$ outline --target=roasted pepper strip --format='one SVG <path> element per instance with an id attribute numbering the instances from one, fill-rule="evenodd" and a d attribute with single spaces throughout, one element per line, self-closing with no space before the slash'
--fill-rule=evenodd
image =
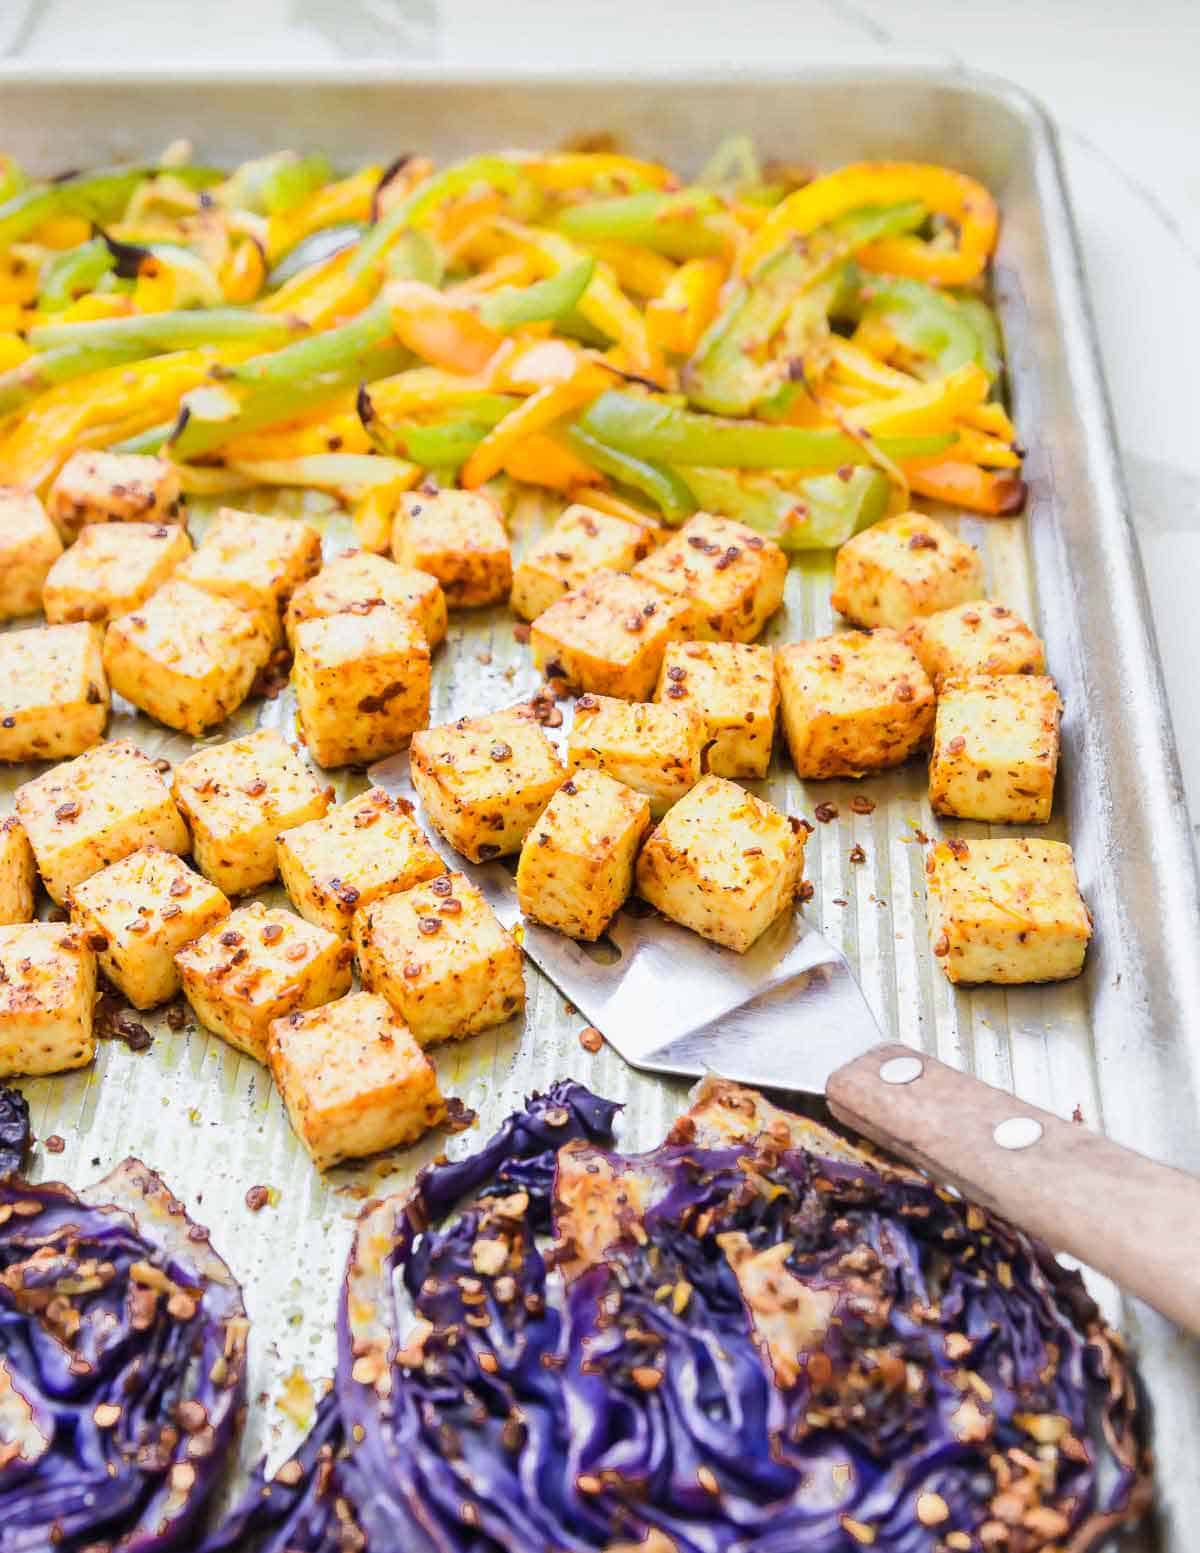
<path id="1" fill-rule="evenodd" d="M 922 460 L 904 467 L 912 491 L 924 497 L 991 516 L 1009 516 L 1020 512 L 1025 504 L 1026 485 L 1018 476 L 984 469 L 975 464 L 951 460 L 935 463 Z"/>
<path id="2" fill-rule="evenodd" d="M 376 165 L 371 165 L 346 178 L 317 189 L 291 208 L 272 212 L 268 222 L 267 253 L 271 263 L 277 263 L 286 255 L 292 255 L 300 244 L 322 230 L 349 224 L 360 225 L 369 221 L 382 169 Z"/>
<path id="3" fill-rule="evenodd" d="M 905 358 L 900 364 L 922 378 L 941 377 L 971 361 L 986 369 L 991 356 L 987 343 L 982 339 L 970 312 L 951 296 L 920 281 L 899 277 L 871 277 L 863 286 L 856 303 L 852 304 L 850 316 L 857 316 L 861 329 L 869 335 L 871 328 L 882 325 L 902 350 Z"/>
<path id="4" fill-rule="evenodd" d="M 418 281 L 402 280 L 388 283 L 384 294 L 392 326 L 397 338 L 419 357 L 435 365 L 468 374 L 481 373 L 503 343 L 503 336 L 485 323 L 472 308 L 458 304 L 433 288 Z"/>
<path id="5" fill-rule="evenodd" d="M 505 287 L 484 297 L 478 305 L 479 318 L 490 328 L 503 332 L 531 323 L 557 320 L 573 311 L 587 290 L 596 270 L 595 259 L 585 258 L 546 279 L 523 288 Z"/>
<path id="6" fill-rule="evenodd" d="M 468 489 L 478 488 L 504 467 L 512 450 L 529 437 L 542 431 L 596 397 L 609 377 L 599 368 L 585 361 L 571 379 L 539 389 L 496 425 L 473 452 L 462 469 L 461 484 Z"/>
<path id="7" fill-rule="evenodd" d="M 889 481 L 876 469 L 862 466 L 842 473 L 789 478 L 782 472 L 747 473 L 729 469 L 690 466 L 682 473 L 702 509 L 742 521 L 791 551 L 834 548 L 885 515 L 889 494 Z"/>
<path id="8" fill-rule="evenodd" d="M 38 297 L 38 305 L 41 312 L 60 311 L 94 288 L 101 278 L 115 268 L 116 260 L 104 238 L 97 237 L 57 256 L 43 268 Z"/>
<path id="9" fill-rule="evenodd" d="M 579 489 L 602 483 L 602 476 L 549 434 L 535 434 L 512 448 L 505 459 L 504 471 L 511 479 L 569 494 Z"/>
<path id="10" fill-rule="evenodd" d="M 578 423 L 563 430 L 563 437 L 569 447 L 598 472 L 652 500 L 669 524 L 681 523 L 696 510 L 697 502 L 685 481 L 672 471 L 647 460 L 637 458 L 608 446 L 582 428 Z"/>
<path id="11" fill-rule="evenodd" d="M 650 300 L 646 308 L 646 323 L 651 338 L 661 349 L 681 355 L 691 355 L 716 315 L 726 268 L 720 261 L 709 258 L 696 258 L 685 263 L 676 270 L 659 296 Z"/>
<path id="12" fill-rule="evenodd" d="M 79 217 L 104 223 L 118 217 L 139 185 L 164 170 L 195 188 L 210 187 L 222 181 L 225 175 L 218 170 L 196 166 L 162 169 L 152 166 L 130 166 L 104 169 L 22 189 L 0 205 L 0 251 L 22 240 L 51 220 L 61 216 Z"/>
<path id="13" fill-rule="evenodd" d="M 569 206 L 560 212 L 556 223 L 558 230 L 578 241 L 614 241 L 635 245 L 679 260 L 721 254 L 729 244 L 725 206 L 719 197 L 709 190 L 693 189 L 670 193 L 648 191 Z"/>
<path id="14" fill-rule="evenodd" d="M 589 241 L 584 245 L 589 253 L 606 264 L 621 287 L 640 297 L 653 298 L 660 296 L 668 285 L 677 268 L 672 260 L 648 249 L 613 241 Z"/>
<path id="15" fill-rule="evenodd" d="M 563 152 L 548 156 L 531 159 L 521 164 L 524 172 L 536 186 L 548 193 L 562 193 L 600 183 L 631 190 L 644 187 L 661 189 L 672 187 L 677 180 L 668 168 L 621 154 L 602 152 Z"/>
<path id="16" fill-rule="evenodd" d="M 960 416 L 985 399 L 988 389 L 987 375 L 981 368 L 969 362 L 948 375 L 920 385 L 903 394 L 858 407 L 849 417 L 856 426 L 873 437 L 918 434 L 951 430 Z"/>

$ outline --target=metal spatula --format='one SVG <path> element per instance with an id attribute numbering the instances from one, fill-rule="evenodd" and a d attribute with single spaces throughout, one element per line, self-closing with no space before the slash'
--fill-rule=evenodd
<path id="1" fill-rule="evenodd" d="M 758 1087 L 824 1095 L 834 1116 L 884 1147 L 1107 1275 L 1184 1327 L 1200 1333 L 1200 1180 L 1139 1155 L 884 1037 L 843 956 L 796 912 L 783 915 L 744 956 L 712 944 L 655 913 L 620 912 L 599 944 L 585 947 L 521 916 L 512 872 L 501 863 L 469 864 L 426 826 L 448 864 L 474 881 L 507 929 L 522 924 L 521 941 L 526 954 L 632 1066 L 684 1077 L 712 1073 Z M 409 779 L 406 754 L 372 768 L 372 780 L 419 805 Z"/>

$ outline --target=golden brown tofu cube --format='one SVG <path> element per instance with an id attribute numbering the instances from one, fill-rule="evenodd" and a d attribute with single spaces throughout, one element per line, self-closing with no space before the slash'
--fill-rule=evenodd
<path id="1" fill-rule="evenodd" d="M 299 728 L 310 753 L 322 768 L 377 760 L 406 746 L 414 732 L 428 724 L 430 689 L 430 653 L 423 634 L 412 618 L 386 605 L 363 615 L 343 613 L 303 622 L 296 628 L 293 679 Z"/>
<path id="2" fill-rule="evenodd" d="M 0 486 L 0 621 L 37 613 L 41 607 L 43 585 L 55 562 L 62 555 L 62 542 L 36 494 L 19 488 Z"/>
<path id="3" fill-rule="evenodd" d="M 701 776 L 701 757 L 705 741 L 704 721 L 695 709 L 663 703 L 631 703 L 616 698 L 585 695 L 578 699 L 569 739 L 568 758 L 573 769 L 589 768 L 601 771 L 649 798 L 653 815 L 660 816 L 694 786 Z"/>
<path id="4" fill-rule="evenodd" d="M 45 583 L 42 602 L 48 622 L 90 621 L 103 624 L 142 605 L 192 552 L 187 532 L 183 524 L 89 524 L 72 546 L 53 564 Z"/>
<path id="5" fill-rule="evenodd" d="M 447 627 L 447 605 L 440 583 L 428 573 L 403 568 L 384 557 L 361 550 L 349 551 L 331 560 L 317 575 L 296 589 L 288 604 L 285 617 L 286 634 L 294 649 L 296 627 L 303 621 L 343 613 L 366 615 L 385 604 L 416 621 L 432 651 L 444 639 Z"/>
<path id="6" fill-rule="evenodd" d="M 698 710 L 705 724 L 704 768 L 712 774 L 730 778 L 764 779 L 770 764 L 779 694 L 771 648 L 737 642 L 674 642 L 666 648 L 655 699 L 664 704 Z"/>
<path id="7" fill-rule="evenodd" d="M 1091 918 L 1078 886 L 1071 846 L 1057 841 L 1025 838 L 937 843 L 926 858 L 929 931 L 933 954 L 951 983 L 977 984 L 988 983 L 1014 984 L 1068 979 L 1081 973 L 1092 930 Z"/>
<path id="8" fill-rule="evenodd" d="M 362 983 L 386 998 L 422 1046 L 446 1039 L 459 1039 L 504 1022 L 523 1010 L 525 994 L 521 952 L 481 894 L 462 874 L 449 873 L 402 893 L 391 895 L 359 911 L 354 920 L 354 941 Z"/>
<path id="9" fill-rule="evenodd" d="M 176 955 L 184 993 L 201 1023 L 238 1049 L 266 1063 L 269 1025 L 289 1014 L 333 1001 L 350 990 L 352 946 L 288 911 L 253 902 L 238 909 Z"/>
<path id="10" fill-rule="evenodd" d="M 279 872 L 294 907 L 304 918 L 344 937 L 350 934 L 355 911 L 389 894 L 406 890 L 447 870 L 413 818 L 410 801 L 391 797 L 380 788 L 372 788 L 349 802 L 335 807 L 323 818 L 292 828 L 278 839 Z"/>
<path id="11" fill-rule="evenodd" d="M 783 726 L 796 773 L 803 778 L 860 777 L 866 772 L 900 765 L 928 741 L 934 722 L 934 690 L 920 664 L 895 631 L 881 630 L 871 633 L 854 632 L 781 646 L 776 656 Z"/>
<path id="12" fill-rule="evenodd" d="M 438 579 L 450 607 L 478 607 L 508 598 L 512 583 L 511 547 L 500 510 L 492 498 L 481 492 L 446 490 L 432 495 L 419 491 L 403 493 L 393 524 L 392 556 L 398 565 L 424 572 Z"/>
<path id="13" fill-rule="evenodd" d="M 273 730 L 262 731 L 196 752 L 174 770 L 174 796 L 191 829 L 193 854 L 198 868 L 228 895 L 241 895 L 273 880 L 278 872 L 277 837 L 283 832 L 324 815 L 332 799 L 332 790 L 318 782 L 305 761 Z"/>
<path id="14" fill-rule="evenodd" d="M 413 736 L 411 752 L 411 778 L 429 822 L 456 850 L 475 863 L 516 852 L 567 774 L 552 744 L 526 710 L 517 708 L 436 727 Z"/>
<path id="15" fill-rule="evenodd" d="M 527 554 L 515 572 L 510 603 L 515 613 L 530 622 L 600 569 L 627 573 L 654 548 L 650 529 L 577 503 L 567 508 Z"/>
<path id="16" fill-rule="evenodd" d="M 58 759 L 78 754 L 96 744 L 103 736 L 109 710 L 109 688 L 102 661 L 100 638 L 95 627 L 81 623 L 13 631 L 0 635 L 0 762 Z"/>
<path id="17" fill-rule="evenodd" d="M 0 1080 L 14 1075 L 44 1075 L 85 1066 L 94 1056 L 93 1011 L 97 974 L 95 957 L 80 934 L 66 924 L 35 923 L 0 926 Z"/>
<path id="18" fill-rule="evenodd" d="M 115 741 L 97 747 L 73 761 L 55 767 L 17 788 L 15 808 L 31 843 L 44 886 L 55 903 L 65 904 L 71 887 L 140 848 L 155 845 L 176 853 L 188 852 L 188 831 L 163 779 L 148 756 L 128 741 Z"/>
<path id="19" fill-rule="evenodd" d="M 1044 674 L 1046 666 L 1043 642 L 1029 626 L 1007 606 L 984 600 L 974 600 L 914 621 L 903 635 L 938 690 L 945 679 L 977 675 Z"/>
<path id="20" fill-rule="evenodd" d="M 51 486 L 46 503 L 47 512 L 65 542 L 70 543 L 85 524 L 112 521 L 178 521 L 181 515 L 179 470 L 168 461 L 154 456 L 83 450 L 68 459 Z"/>
<path id="21" fill-rule="evenodd" d="M 699 512 L 686 522 L 680 532 L 636 567 L 633 574 L 689 606 L 692 630 L 688 634 L 707 640 L 754 641 L 782 602 L 788 566 L 786 554 L 774 543 L 738 521 Z"/>
<path id="22" fill-rule="evenodd" d="M 652 821 L 647 797 L 598 770 L 578 770 L 561 786 L 523 844 L 517 871 L 517 887 L 522 913 L 573 938 L 590 942 L 598 938 L 631 893 L 636 855 Z"/>
<path id="23" fill-rule="evenodd" d="M 225 720 L 242 704 L 272 653 L 272 634 L 261 616 L 173 577 L 134 612 L 118 617 L 109 626 L 104 645 L 104 662 L 113 688 L 137 707 L 166 726 L 197 736 Z"/>
<path id="24" fill-rule="evenodd" d="M 382 997 L 363 991 L 307 1012 L 296 1012 L 271 1024 L 267 1057 L 294 1130 L 319 1169 L 324 1170 L 342 1160 L 360 1158 L 413 1142 L 446 1114 L 435 1069 L 409 1031 Z"/>
<path id="25" fill-rule="evenodd" d="M 642 578 L 601 570 L 537 617 L 530 630 L 534 664 L 549 676 L 562 678 L 586 692 L 644 701 L 652 694 L 667 643 L 692 635 L 689 605 L 668 597 Z"/>
<path id="26" fill-rule="evenodd" d="M 884 626 L 902 630 L 918 617 L 934 614 L 969 600 L 982 599 L 984 592 L 983 564 L 978 552 L 935 520 L 915 512 L 906 512 L 871 526 L 842 545 L 837 554 L 832 605 L 855 624 L 868 627 Z"/>
<path id="27" fill-rule="evenodd" d="M 106 976 L 135 1008 L 146 1010 L 172 999 L 180 989 L 175 953 L 229 915 L 230 903 L 217 887 L 193 871 L 178 855 L 153 846 L 140 849 L 73 887 L 70 894 L 71 919 L 97 957 Z"/>
<path id="28" fill-rule="evenodd" d="M 666 916 L 706 938 L 741 953 L 746 951 L 784 910 L 791 907 L 802 880 L 805 838 L 785 814 L 731 781 L 710 775 L 703 778 L 658 824 L 641 852 L 636 871 L 636 892 Z"/>
<path id="29" fill-rule="evenodd" d="M 935 813 L 998 823 L 1046 823 L 1050 818 L 1059 753 L 1061 703 L 1053 680 L 1044 676 L 977 676 L 946 681 L 938 700 L 930 767 L 930 800 Z"/>
<path id="30" fill-rule="evenodd" d="M 317 573 L 321 564 L 321 545 L 319 533 L 303 520 L 261 515 L 226 507 L 219 510 L 191 558 L 180 567 L 179 576 L 195 587 L 227 599 L 245 609 L 261 611 L 271 627 L 274 640 L 281 640 L 280 612 L 296 588 Z"/>
<path id="31" fill-rule="evenodd" d="M 33 852 L 24 829 L 17 817 L 12 814 L 0 817 L 0 926 L 27 922 L 33 919 L 36 882 L 36 870 Z"/>

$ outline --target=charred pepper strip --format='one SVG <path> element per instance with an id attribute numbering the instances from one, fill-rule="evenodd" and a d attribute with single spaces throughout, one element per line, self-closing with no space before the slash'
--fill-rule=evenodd
<path id="1" fill-rule="evenodd" d="M 747 473 L 729 469 L 689 466 L 682 472 L 699 505 L 705 510 L 742 521 L 790 551 L 834 548 L 885 516 L 890 488 L 886 476 L 871 466 L 861 466 L 838 473 L 787 479 L 782 472 Z"/>
<path id="2" fill-rule="evenodd" d="M 557 230 L 578 241 L 616 241 L 631 244 L 681 260 L 720 254 L 728 245 L 723 201 L 710 190 L 695 189 L 669 193 L 646 191 L 615 198 L 597 200 L 567 207 L 557 216 Z"/>
<path id="3" fill-rule="evenodd" d="M 480 319 L 491 328 L 503 332 L 534 322 L 555 322 L 573 312 L 592 280 L 596 267 L 595 259 L 585 258 L 550 277 L 523 288 L 505 287 L 484 297 L 478 308 Z"/>
<path id="4" fill-rule="evenodd" d="M 68 177 L 56 182 L 33 185 L 20 191 L 0 205 L 0 251 L 27 237 L 46 221 L 62 215 L 79 215 L 98 222 L 105 222 L 118 217 L 139 185 L 163 172 L 192 188 L 201 189 L 217 185 L 226 177 L 220 170 L 199 166 L 165 168 L 143 165 L 111 168 Z"/>
<path id="5" fill-rule="evenodd" d="M 687 482 L 672 470 L 644 459 L 636 458 L 607 445 L 576 424 L 564 430 L 563 439 L 570 448 L 601 474 L 645 496 L 655 504 L 669 523 L 681 523 L 696 510 L 697 501 Z"/>
<path id="6" fill-rule="evenodd" d="M 994 362 L 993 341 L 982 337 L 976 315 L 951 296 L 923 282 L 902 277 L 873 276 L 868 278 L 848 311 L 868 331 L 872 325 L 881 325 L 898 340 L 910 359 L 906 364 L 916 376 L 924 378 L 943 377 L 971 362 L 986 368 Z"/>

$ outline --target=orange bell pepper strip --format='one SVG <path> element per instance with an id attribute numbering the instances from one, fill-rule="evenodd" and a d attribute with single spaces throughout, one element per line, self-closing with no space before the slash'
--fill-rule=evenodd
<path id="1" fill-rule="evenodd" d="M 368 488 L 354 507 L 352 519 L 355 536 L 361 548 L 377 554 L 390 554 L 393 523 L 401 494 L 411 488 L 415 481 L 407 475 L 395 480 Z"/>
<path id="2" fill-rule="evenodd" d="M 1026 488 L 1024 481 L 1017 475 L 984 469 L 975 464 L 953 460 L 945 460 L 939 463 L 915 463 L 904 466 L 911 491 L 927 498 L 990 516 L 1010 516 L 1020 512 L 1025 504 Z"/>
<path id="3" fill-rule="evenodd" d="M 604 479 L 600 474 L 548 435 L 538 434 L 530 437 L 511 449 L 503 464 L 504 471 L 511 479 L 569 494 L 581 487 L 603 485 Z"/>
<path id="4" fill-rule="evenodd" d="M 660 296 L 649 301 L 646 310 L 646 323 L 651 340 L 661 349 L 687 356 L 695 350 L 704 332 L 716 316 L 726 271 L 721 261 L 710 258 L 696 258 L 686 262 L 676 271 Z"/>
<path id="5" fill-rule="evenodd" d="M 475 490 L 506 466 L 512 450 L 566 415 L 588 403 L 608 386 L 610 376 L 593 363 L 584 361 L 572 378 L 539 389 L 489 431 L 464 464 L 460 476 L 462 487 Z"/>
<path id="6" fill-rule="evenodd" d="M 434 288 L 418 281 L 395 280 L 385 286 L 385 297 L 396 338 L 422 359 L 435 365 L 468 374 L 477 374 L 484 370 L 504 341 L 504 336 L 488 327 L 470 308 L 456 304 Z"/>
<path id="7" fill-rule="evenodd" d="M 931 383 L 924 383 L 899 395 L 856 408 L 850 416 L 854 423 L 873 437 L 927 434 L 951 429 L 961 413 L 985 400 L 989 387 L 988 378 L 983 369 L 970 363 Z"/>
<path id="8" fill-rule="evenodd" d="M 621 154 L 602 152 L 561 152 L 522 163 L 522 170 L 537 187 L 548 193 L 562 193 L 588 187 L 603 180 L 616 184 L 624 184 L 631 189 L 646 187 L 665 189 L 678 186 L 678 180 L 667 167 Z"/>
<path id="9" fill-rule="evenodd" d="M 740 273 L 749 274 L 765 258 L 795 236 L 805 236 L 851 210 L 915 200 L 958 226 L 958 247 L 941 249 L 908 235 L 880 239 L 864 248 L 857 258 L 866 267 L 946 285 L 965 285 L 982 273 L 995 246 L 999 215 L 992 195 L 981 183 L 959 172 L 931 164 L 879 162 L 852 164 L 819 178 L 782 200 L 745 245 L 740 256 Z"/>
<path id="10" fill-rule="evenodd" d="M 676 265 L 667 257 L 654 251 L 631 244 L 608 240 L 598 240 L 580 244 L 581 249 L 592 254 L 610 268 L 621 286 L 643 298 L 653 298 L 661 296 L 676 272 Z"/>

